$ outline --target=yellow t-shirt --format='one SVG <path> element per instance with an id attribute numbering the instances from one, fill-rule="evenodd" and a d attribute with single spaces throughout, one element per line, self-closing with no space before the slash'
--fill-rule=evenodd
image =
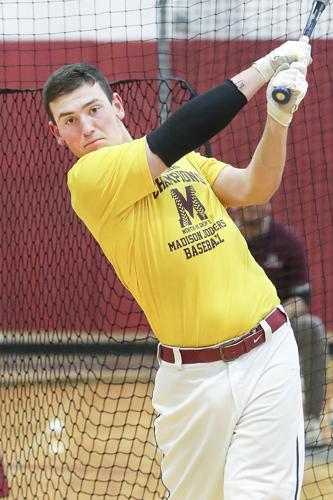
<path id="1" fill-rule="evenodd" d="M 82 157 L 69 172 L 68 181 L 73 209 L 86 225 L 100 245 L 107 258 L 111 262 L 124 286 L 129 289 L 145 313 L 154 333 L 161 342 L 169 345 L 193 347 L 213 345 L 240 335 L 253 327 L 279 303 L 275 288 L 249 252 L 244 238 L 210 187 L 225 164 L 213 159 L 208 159 L 194 152 L 187 155 L 153 181 L 146 158 L 145 137 L 119 146 L 103 148 Z"/>

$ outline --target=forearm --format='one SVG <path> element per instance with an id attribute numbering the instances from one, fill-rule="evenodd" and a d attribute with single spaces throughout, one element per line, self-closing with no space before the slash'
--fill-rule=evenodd
<path id="1" fill-rule="evenodd" d="M 191 151 L 196 149 L 226 127 L 247 102 L 266 83 L 261 74 L 254 68 L 249 68 L 235 76 L 231 79 L 190 101 L 177 111 L 160 127 L 147 135 L 147 158 L 153 178 L 157 177 L 163 170 Z"/>
<path id="2" fill-rule="evenodd" d="M 248 102 L 265 83 L 265 81 L 263 77 L 256 68 L 252 66 L 233 77 L 231 80 L 244 95 Z"/>
<path id="3" fill-rule="evenodd" d="M 148 134 L 146 139 L 151 152 L 161 159 L 165 166 L 170 166 L 182 157 L 199 147 L 228 125 L 236 114 L 244 107 L 247 102 L 246 96 L 238 88 L 232 81 L 226 80 L 225 82 L 186 103 L 174 113 L 159 127 Z"/>
<path id="4" fill-rule="evenodd" d="M 265 203 L 269 200 L 279 187 L 285 166 L 288 128 L 281 125 L 275 121 L 272 117 L 268 116 L 263 134 L 254 154 L 247 169 L 248 182 L 250 192 L 253 193 L 253 200 L 255 204 L 261 203 Z"/>

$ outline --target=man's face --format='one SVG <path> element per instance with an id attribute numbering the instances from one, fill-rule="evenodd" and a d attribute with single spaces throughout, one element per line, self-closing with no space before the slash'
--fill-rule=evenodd
<path id="1" fill-rule="evenodd" d="M 49 104 L 56 124 L 49 122 L 50 129 L 60 145 L 66 144 L 75 156 L 79 158 L 90 152 L 106 146 L 112 146 L 124 143 L 130 139 L 129 135 L 122 122 L 124 116 L 124 112 L 121 99 L 118 94 L 114 93 L 112 104 L 97 82 L 93 85 L 86 83 L 70 93 L 59 97 Z"/>
<path id="2" fill-rule="evenodd" d="M 239 209 L 239 217 L 243 224 L 260 224 L 263 219 L 266 215 L 267 210 L 265 205 L 257 205 L 253 206 L 250 206 Z"/>
<path id="3" fill-rule="evenodd" d="M 264 221 L 266 217 L 270 215 L 271 211 L 270 203 L 265 205 L 247 206 L 249 207 L 238 208 L 235 212 L 235 221 L 241 231 L 246 239 L 249 240 L 260 235 L 264 229 Z"/>

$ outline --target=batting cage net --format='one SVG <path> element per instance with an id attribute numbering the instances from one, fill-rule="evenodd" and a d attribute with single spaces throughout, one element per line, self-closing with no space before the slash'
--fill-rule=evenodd
<path id="1" fill-rule="evenodd" d="M 0 271 L 2 292 L 0 298 L 1 370 L 0 374 L 1 428 L 0 496 L 16 499 L 54 498 L 166 499 L 166 491 L 160 479 L 160 458 L 153 435 L 154 414 L 150 402 L 156 366 L 156 340 L 141 309 L 122 286 L 94 240 L 72 212 L 65 177 L 74 159 L 65 148 L 60 148 L 48 131 L 48 123 L 41 101 L 41 87 L 51 72 L 64 64 L 81 61 L 99 66 L 123 99 L 126 112 L 125 123 L 135 138 L 154 128 L 185 101 L 242 70 L 286 39 L 298 39 L 311 7 L 311 1 L 251 0 L 244 1 L 188 0 L 84 0 L 4 1 L 1 5 L 0 77 L 1 123 L 0 131 L 1 191 Z M 296 232 L 305 250 L 310 291 L 308 312 L 294 322 L 301 358 L 306 428 L 308 432 L 303 499 L 333 499 L 333 371 L 332 352 L 333 310 L 332 147 L 333 137 L 331 72 L 332 62 L 332 6 L 328 6 L 315 30 L 312 45 L 313 63 L 309 69 L 309 91 L 293 120 L 289 137 L 286 168 L 282 185 L 272 201 L 273 219 Z M 242 168 L 248 164 L 262 132 L 266 114 L 266 97 L 263 89 L 225 131 L 203 147 L 202 152 Z M 272 267 L 280 265 L 270 254 Z"/>

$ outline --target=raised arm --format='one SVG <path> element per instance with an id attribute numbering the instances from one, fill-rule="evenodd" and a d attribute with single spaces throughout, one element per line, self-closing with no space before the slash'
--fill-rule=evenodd
<path id="1" fill-rule="evenodd" d="M 291 122 L 293 114 L 297 109 L 307 90 L 306 73 L 306 64 L 295 62 L 287 70 L 282 68 L 271 81 L 267 89 L 267 120 L 262 137 L 247 168 L 240 169 L 228 166 L 221 171 L 213 186 L 214 192 L 225 206 L 245 206 L 266 203 L 276 191 L 280 184 L 285 164 L 288 127 Z M 283 86 L 290 89 L 292 93 L 292 99 L 286 104 L 277 104 L 272 98 L 273 87 Z"/>
<path id="2" fill-rule="evenodd" d="M 151 171 L 152 177 L 156 178 L 166 167 L 170 166 L 184 155 L 197 148 L 226 127 L 248 101 L 273 75 L 280 67 L 287 67 L 294 61 L 310 60 L 310 50 L 309 45 L 303 42 L 287 42 L 256 62 L 249 68 L 205 93 L 191 100 L 178 110 L 158 128 L 148 134 L 146 147 L 148 163 Z"/>

